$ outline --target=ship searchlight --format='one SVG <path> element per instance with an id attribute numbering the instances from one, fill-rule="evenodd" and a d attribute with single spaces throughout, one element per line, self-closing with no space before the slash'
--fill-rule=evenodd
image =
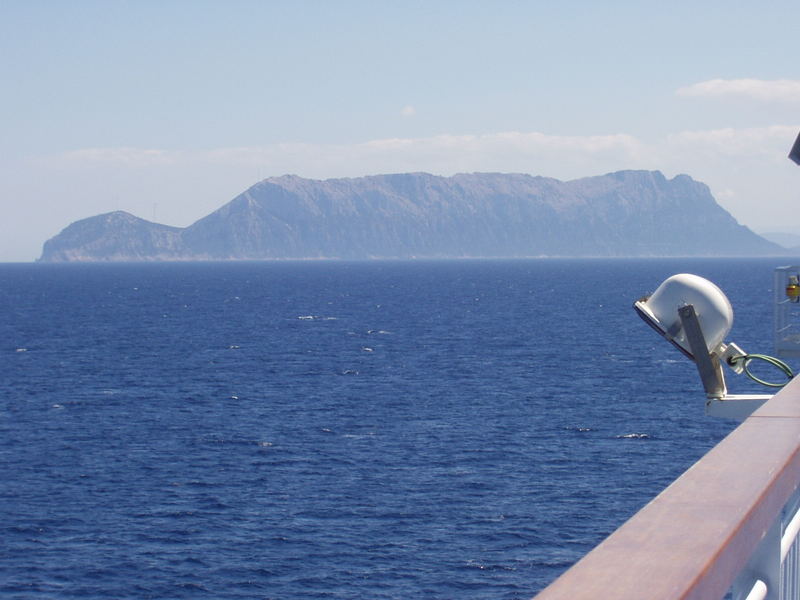
<path id="1" fill-rule="evenodd" d="M 704 346 L 708 353 L 715 353 L 720 349 L 733 324 L 733 309 L 727 297 L 715 284 L 699 276 L 690 274 L 678 274 L 670 277 L 661 284 L 652 295 L 641 299 L 634 304 L 635 309 L 642 319 L 691 359 L 695 360 L 694 353 L 680 314 L 680 309 L 692 305 L 705 341 Z"/>
<path id="2" fill-rule="evenodd" d="M 771 387 L 781 387 L 793 377 L 791 369 L 779 359 L 758 354 L 747 354 L 735 344 L 724 341 L 733 324 L 733 310 L 730 302 L 723 292 L 714 283 L 696 275 L 683 273 L 669 277 L 650 295 L 642 298 L 634 303 L 634 308 L 643 320 L 696 364 L 707 398 L 706 410 L 709 414 L 740 419 L 746 417 L 771 395 L 728 395 L 721 365 L 722 361 L 737 373 L 743 372 L 756 382 Z M 754 376 L 749 367 L 753 360 L 763 361 L 779 369 L 788 379 L 780 383 L 771 383 Z"/>

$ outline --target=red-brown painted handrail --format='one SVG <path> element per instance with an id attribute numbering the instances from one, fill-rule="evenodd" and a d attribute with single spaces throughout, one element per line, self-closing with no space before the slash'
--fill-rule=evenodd
<path id="1" fill-rule="evenodd" d="M 686 599 L 709 600 L 723 597 L 800 482 L 800 380 L 799 376 L 767 402 L 646 506 L 537 596 L 536 600 L 576 600 L 606 598 L 618 600 L 667 600 Z"/>

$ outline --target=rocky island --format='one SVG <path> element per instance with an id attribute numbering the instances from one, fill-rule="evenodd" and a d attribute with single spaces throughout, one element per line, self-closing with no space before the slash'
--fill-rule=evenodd
<path id="1" fill-rule="evenodd" d="M 657 171 L 622 171 L 569 181 L 519 174 L 475 173 L 444 177 L 417 173 L 320 180 L 312 180 L 289 175 L 270 178 L 256 184 L 214 212 L 187 227 L 179 228 L 150 222 L 119 211 L 78 220 L 45 243 L 40 262 L 107 261 L 422 258 L 484 257 L 736 256 L 780 254 L 783 249 L 741 225 L 715 201 L 707 186 L 683 174 L 669 179 Z"/>

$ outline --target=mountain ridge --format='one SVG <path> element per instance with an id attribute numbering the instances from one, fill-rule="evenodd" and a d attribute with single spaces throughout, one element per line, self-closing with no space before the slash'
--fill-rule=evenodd
<path id="1" fill-rule="evenodd" d="M 147 221 L 120 211 L 94 216 L 73 223 L 44 244 L 41 262 L 102 261 L 202 260 L 425 258 L 571 256 L 779 255 L 783 249 L 742 226 L 715 201 L 708 187 L 684 174 L 667 179 L 660 171 L 622 171 L 563 182 L 552 178 L 523 174 L 465 173 L 444 177 L 419 172 L 321 180 L 283 175 L 258 182 L 216 210 L 187 227 L 178 228 Z"/>

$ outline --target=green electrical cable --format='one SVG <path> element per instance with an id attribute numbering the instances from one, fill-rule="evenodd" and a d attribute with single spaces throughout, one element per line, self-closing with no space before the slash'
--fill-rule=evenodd
<path id="1" fill-rule="evenodd" d="M 733 357 L 730 361 L 732 364 L 737 362 L 742 361 L 745 374 L 754 381 L 762 385 L 769 387 L 784 387 L 794 376 L 792 369 L 784 362 L 774 357 L 760 354 L 748 354 L 746 355 Z M 787 381 L 782 383 L 776 383 L 764 381 L 756 376 L 750 371 L 749 367 L 751 360 L 761 360 L 777 368 L 787 376 Z"/>

